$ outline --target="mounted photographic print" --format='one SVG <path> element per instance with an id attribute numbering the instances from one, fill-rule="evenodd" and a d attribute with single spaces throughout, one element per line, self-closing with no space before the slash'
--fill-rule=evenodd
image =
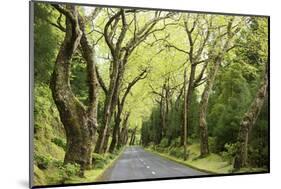
<path id="1" fill-rule="evenodd" d="M 269 173 L 269 16 L 220 13 L 150 8 L 124 7 L 115 6 L 32 1 L 30 5 L 30 187 L 35 188 L 61 186 L 172 179 L 262 173 Z"/>

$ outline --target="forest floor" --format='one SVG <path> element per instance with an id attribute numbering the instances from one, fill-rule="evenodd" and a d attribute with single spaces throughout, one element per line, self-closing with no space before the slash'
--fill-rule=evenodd
<path id="1" fill-rule="evenodd" d="M 159 151 L 155 148 L 151 146 L 145 149 L 145 150 L 161 156 L 165 158 L 176 162 L 192 168 L 201 171 L 206 172 L 212 174 L 229 174 L 233 173 L 233 168 L 232 164 L 227 161 L 223 159 L 223 157 L 217 154 L 213 153 L 203 158 L 199 158 L 200 152 L 200 145 L 196 143 L 189 146 L 188 149 L 189 154 L 187 160 L 185 161 L 181 158 L 170 155 L 168 151 Z M 244 168 L 239 171 L 239 173 L 248 172 L 254 173 L 255 172 L 267 172 L 267 170 L 260 168 Z"/>

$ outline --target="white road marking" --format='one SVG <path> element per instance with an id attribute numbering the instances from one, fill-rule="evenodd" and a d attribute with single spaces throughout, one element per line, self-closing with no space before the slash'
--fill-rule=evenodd
<path id="1" fill-rule="evenodd" d="M 145 167 L 149 169 L 150 167 L 149 166 Z"/>
<path id="2" fill-rule="evenodd" d="M 153 170 L 152 173 L 154 176 L 156 174 Z"/>

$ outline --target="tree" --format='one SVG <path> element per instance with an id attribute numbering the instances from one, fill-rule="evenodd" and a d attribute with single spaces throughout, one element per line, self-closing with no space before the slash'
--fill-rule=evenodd
<path id="1" fill-rule="evenodd" d="M 234 18 L 231 18 L 229 22 L 228 22 L 226 34 L 227 36 L 227 40 L 226 38 L 222 48 L 217 55 L 216 54 L 214 60 L 213 58 L 214 63 L 208 75 L 207 81 L 201 97 L 200 108 L 199 129 L 200 127 L 200 156 L 203 157 L 209 154 L 208 136 L 208 132 L 206 119 L 207 107 L 208 107 L 209 93 L 211 92 L 217 73 L 222 61 L 225 54 L 231 47 L 231 42 L 235 33 L 234 34 L 233 27 L 233 22 Z M 238 33 L 239 30 L 234 31 Z M 215 45 L 212 46 L 215 47 Z M 215 43 L 216 45 L 216 40 Z M 209 55 L 212 56 L 214 55 Z"/>
<path id="2" fill-rule="evenodd" d="M 120 87 L 123 79 L 126 65 L 130 56 L 137 47 L 150 35 L 156 32 L 164 29 L 166 26 L 165 24 L 163 28 L 158 29 L 154 29 L 155 25 L 160 21 L 170 17 L 172 15 L 168 13 L 167 15 L 161 16 L 161 13 L 156 11 L 154 17 L 150 20 L 145 23 L 141 28 L 137 27 L 137 20 L 135 15 L 129 23 L 125 14 L 136 13 L 136 10 L 127 10 L 121 9 L 116 13 L 110 17 L 104 28 L 104 37 L 107 45 L 110 50 L 112 61 L 110 76 L 110 80 L 109 84 L 108 89 L 104 90 L 106 97 L 104 108 L 103 122 L 99 132 L 99 135 L 95 149 L 95 153 L 102 153 L 102 151 L 108 129 L 109 124 L 114 110 L 117 103 L 120 91 Z M 134 24 L 133 31 L 134 29 L 133 36 L 126 40 L 127 33 L 131 24 Z M 121 31 L 118 33 L 116 29 L 120 20 L 121 18 Z"/>
<path id="3" fill-rule="evenodd" d="M 136 133 L 137 127 L 136 127 L 132 130 L 131 131 L 131 135 L 129 145 L 134 145 L 135 143 Z"/>
<path id="4" fill-rule="evenodd" d="M 117 147 L 119 150 L 119 148 L 127 143 L 128 133 L 128 120 L 130 116 L 130 112 L 126 112 L 121 131 L 119 131 L 120 133 L 119 132 L 118 137 Z"/>
<path id="5" fill-rule="evenodd" d="M 77 163 L 81 165 L 81 170 L 83 170 L 91 167 L 92 163 L 92 153 L 95 135 L 97 127 L 97 117 L 96 113 L 97 99 L 97 88 L 98 86 L 95 69 L 95 63 L 94 58 L 95 54 L 92 47 L 89 45 L 86 33 L 85 32 L 85 25 L 84 20 L 80 15 L 77 9 L 74 5 L 67 5 L 64 7 L 54 3 L 53 7 L 65 16 L 65 35 L 57 56 L 50 84 L 50 87 L 52 91 L 53 98 L 60 114 L 60 117 L 66 132 L 67 145 L 64 163 Z M 89 91 L 89 106 L 85 107 L 75 96 L 72 91 L 70 84 L 70 69 L 72 56 L 76 51 L 79 44 L 81 44 L 82 54 L 87 64 L 88 85 Z"/>
<path id="6" fill-rule="evenodd" d="M 203 62 L 204 63 L 205 62 L 204 58 L 202 61 L 202 54 L 205 47 L 208 41 L 210 35 L 210 31 L 209 27 L 213 24 L 212 23 L 211 19 L 210 21 L 206 20 L 207 24 L 206 28 L 207 32 L 206 33 L 202 38 L 199 44 L 199 48 L 195 51 L 195 45 L 197 37 L 193 38 L 192 34 L 199 23 L 198 22 L 199 17 L 198 16 L 194 19 L 191 28 L 189 25 L 189 16 L 186 16 L 184 22 L 185 30 L 188 37 L 189 45 L 189 51 L 187 52 L 189 59 L 191 68 L 189 76 L 188 85 L 187 90 L 185 86 L 186 91 L 184 97 L 184 126 L 183 124 L 184 130 L 184 135 L 183 139 L 184 147 L 184 159 L 185 161 L 187 155 L 186 153 L 186 149 L 188 132 L 189 124 L 188 126 L 189 120 L 189 113 L 191 105 L 192 96 L 194 89 L 196 86 L 201 80 L 206 67 L 204 66 L 200 74 L 196 80 L 195 76 L 196 70 L 197 65 Z M 185 81 L 185 85 L 187 85 L 187 81 Z"/>
<path id="7" fill-rule="evenodd" d="M 255 124 L 256 121 L 259 115 L 262 108 L 263 103 L 266 97 L 268 89 L 268 69 L 267 64 L 265 64 L 266 68 L 265 69 L 265 73 L 261 84 L 251 105 L 248 110 L 245 114 L 240 124 L 240 127 L 238 135 L 237 144 L 237 150 L 236 155 L 234 161 L 234 166 L 233 164 L 234 169 L 238 169 L 238 171 L 241 167 L 245 167 L 247 162 L 247 156 L 248 148 L 249 136 L 250 132 Z"/>
<path id="8" fill-rule="evenodd" d="M 120 97 L 118 97 L 117 107 L 117 111 L 115 115 L 115 121 L 112 136 L 112 140 L 110 145 L 109 152 L 111 153 L 114 151 L 116 144 L 118 137 L 117 139 L 118 132 L 120 129 L 121 117 L 124 107 L 126 99 L 126 98 L 135 84 L 139 81 L 145 79 L 147 75 L 147 69 L 144 69 L 143 71 L 130 82 L 129 82 L 127 87 L 126 88 L 124 93 L 120 101 Z"/>

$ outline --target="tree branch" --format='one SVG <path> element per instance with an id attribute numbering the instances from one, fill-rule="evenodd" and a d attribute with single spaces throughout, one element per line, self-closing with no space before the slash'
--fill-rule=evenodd
<path id="1" fill-rule="evenodd" d="M 122 108 L 124 106 L 125 100 L 127 96 L 132 88 L 137 82 L 146 78 L 147 76 L 147 74 L 148 70 L 146 69 L 144 69 L 141 73 L 130 82 L 129 82 L 125 92 L 121 100 L 121 104 Z"/>
<path id="2" fill-rule="evenodd" d="M 106 95 L 108 92 L 108 90 L 100 74 L 98 70 L 98 68 L 96 65 L 96 73 L 98 81 L 100 86 Z"/>

